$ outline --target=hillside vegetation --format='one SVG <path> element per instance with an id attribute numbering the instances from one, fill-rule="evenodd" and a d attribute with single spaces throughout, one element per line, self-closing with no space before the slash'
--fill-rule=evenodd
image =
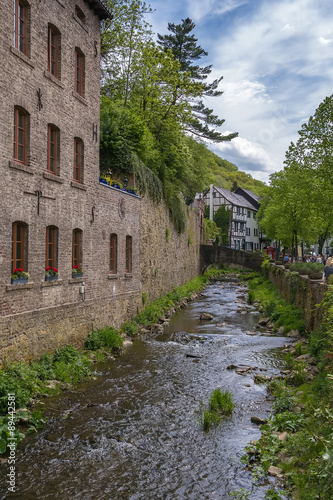
<path id="1" fill-rule="evenodd" d="M 192 203 L 196 194 L 203 191 L 211 183 L 230 189 L 237 185 L 258 192 L 262 189 L 263 184 L 238 170 L 236 166 L 218 157 L 205 146 L 205 142 L 227 142 L 238 136 L 237 132 L 227 134 L 219 131 L 225 121 L 214 115 L 212 110 L 205 106 L 206 97 L 219 97 L 223 93 L 218 88 L 222 77 L 209 82 L 208 77 L 212 70 L 212 66 L 198 66 L 195 61 L 208 54 L 198 45 L 193 33 L 195 25 L 190 19 L 183 20 L 179 25 L 169 23 L 167 27 L 169 34 L 159 36 L 158 44 L 154 40 L 150 25 L 145 21 L 145 15 L 152 10 L 141 0 L 105 0 L 113 15 L 113 20 L 103 23 L 102 32 L 101 126 L 101 172 L 112 172 L 112 176 L 121 179 L 126 175 L 132 183 L 133 177 L 141 195 L 147 193 L 156 200 L 164 198 L 168 204 L 173 222 L 179 232 L 184 231 L 186 206 Z"/>

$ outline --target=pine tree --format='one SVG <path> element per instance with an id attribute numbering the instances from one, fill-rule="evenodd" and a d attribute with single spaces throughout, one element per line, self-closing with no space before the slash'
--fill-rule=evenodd
<path id="1" fill-rule="evenodd" d="M 206 107 L 201 100 L 205 97 L 219 97 L 224 93 L 217 89 L 223 77 L 217 79 L 210 83 L 206 82 L 207 78 L 212 70 L 212 65 L 204 66 L 196 65 L 192 63 L 209 54 L 200 46 L 196 44 L 198 40 L 192 32 L 196 26 L 191 19 L 187 18 L 180 24 L 168 23 L 168 29 L 172 34 L 162 35 L 158 34 L 158 44 L 166 51 L 170 50 L 175 58 L 180 62 L 180 71 L 184 73 L 187 72 L 194 81 L 201 83 L 201 93 L 199 98 L 195 98 L 191 104 L 192 110 L 192 115 L 187 124 L 186 130 L 197 136 L 217 142 L 229 141 L 238 135 L 238 133 L 234 133 L 227 135 L 223 135 L 212 127 L 218 127 L 222 126 L 225 120 L 213 114 L 213 110 Z"/>

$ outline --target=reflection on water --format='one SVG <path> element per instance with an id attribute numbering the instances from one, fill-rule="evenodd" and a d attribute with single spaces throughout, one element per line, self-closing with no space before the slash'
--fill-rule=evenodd
<path id="1" fill-rule="evenodd" d="M 202 297 L 174 316 L 163 334 L 154 338 L 136 339 L 120 358 L 97 368 L 102 373 L 96 381 L 83 384 L 78 389 L 47 400 L 48 425 L 42 431 L 26 440 L 18 450 L 16 468 L 18 493 L 6 496 L 6 465 L 0 468 L 2 498 L 81 499 L 173 499 L 228 499 L 228 493 L 242 487 L 250 490 L 253 499 L 263 499 L 265 488 L 252 486 L 251 478 L 239 462 L 244 447 L 250 440 L 260 437 L 259 429 L 250 420 L 252 415 L 268 417 L 270 409 L 265 387 L 253 383 L 253 374 L 241 376 L 226 367 L 231 364 L 255 366 L 266 369 L 268 374 L 277 373 L 280 366 L 279 349 L 287 340 L 283 338 L 245 335 L 250 331 L 256 331 L 258 317 L 246 303 L 246 289 L 237 283 L 215 283 L 208 286 Z M 237 406 L 232 417 L 224 420 L 217 428 L 205 433 L 199 425 L 196 413 L 202 401 L 207 402 L 211 391 L 218 387 L 233 392 Z M 201 311 L 214 315 L 212 321 L 200 321 Z"/>

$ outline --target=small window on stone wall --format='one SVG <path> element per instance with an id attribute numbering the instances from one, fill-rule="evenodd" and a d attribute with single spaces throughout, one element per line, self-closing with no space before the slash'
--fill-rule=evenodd
<path id="1" fill-rule="evenodd" d="M 14 47 L 23 54 L 30 57 L 30 6 L 26 0 L 14 0 Z"/>
<path id="2" fill-rule="evenodd" d="M 82 10 L 76 5 L 75 8 L 75 14 L 82 23 L 85 23 L 86 21 L 85 15 L 84 14 Z"/>
<path id="3" fill-rule="evenodd" d="M 24 223 L 17 221 L 13 223 L 12 234 L 12 275 L 15 269 L 21 269 L 27 273 L 28 267 L 28 257 L 27 253 L 28 233 L 28 226 Z"/>
<path id="4" fill-rule="evenodd" d="M 78 270 L 78 269 L 82 270 L 82 230 L 78 229 L 74 229 L 73 231 L 72 252 L 72 268 Z"/>
<path id="5" fill-rule="evenodd" d="M 132 237 L 130 236 L 126 236 L 126 263 L 125 270 L 126 268 L 126 273 L 132 273 Z"/>
<path id="6" fill-rule="evenodd" d="M 80 49 L 76 47 L 75 50 L 75 84 L 74 89 L 80 96 L 84 97 L 85 95 L 85 59 L 84 55 Z"/>
<path id="7" fill-rule="evenodd" d="M 48 226 L 46 229 L 46 255 L 45 268 L 47 269 L 49 268 L 54 269 L 52 268 L 58 269 L 58 228 L 54 226 Z"/>
<path id="8" fill-rule="evenodd" d="M 110 243 L 109 264 L 109 271 L 112 275 L 117 273 L 117 235 L 113 233 L 113 234 L 110 235 Z"/>
<path id="9" fill-rule="evenodd" d="M 61 57 L 61 52 L 60 47 L 61 36 L 59 31 L 54 25 L 49 25 L 48 32 L 48 71 L 56 78 L 60 79 L 60 73 L 61 63 L 60 65 Z"/>
<path id="10" fill-rule="evenodd" d="M 13 157 L 14 161 L 24 164 L 27 164 L 28 153 L 29 147 L 29 116 L 27 112 L 23 109 L 19 107 L 14 107 L 14 144 Z"/>
<path id="11" fill-rule="evenodd" d="M 47 171 L 55 175 L 60 175 L 60 170 L 59 166 L 60 164 L 59 160 L 60 154 L 60 133 L 59 129 L 55 126 L 49 123 L 48 128 L 48 138 L 47 161 Z"/>

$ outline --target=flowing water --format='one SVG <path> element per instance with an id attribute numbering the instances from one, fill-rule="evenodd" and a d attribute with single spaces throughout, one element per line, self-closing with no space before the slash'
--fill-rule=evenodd
<path id="1" fill-rule="evenodd" d="M 277 374 L 282 366 L 280 349 L 287 342 L 285 338 L 262 335 L 258 329 L 258 313 L 246 304 L 247 288 L 236 282 L 219 282 L 209 285 L 200 298 L 172 317 L 169 325 L 160 336 L 135 339 L 121 357 L 97 367 L 99 373 L 95 380 L 84 383 L 77 389 L 46 400 L 47 424 L 44 429 L 24 440 L 16 452 L 16 493 L 7 493 L 7 464 L 0 467 L 0 498 L 35 499 L 167 500 L 186 499 L 200 500 L 229 499 L 229 493 L 242 487 L 251 491 L 249 499 L 262 500 L 268 486 L 253 486 L 251 477 L 239 460 L 250 440 L 260 438 L 259 428 L 251 422 L 251 416 L 269 417 L 271 403 L 268 399 L 265 386 L 253 383 L 253 372 L 243 376 L 227 368 L 230 364 L 256 366 L 256 373 Z M 207 404 L 210 393 L 218 387 L 233 392 L 236 405 L 233 415 L 225 419 L 216 427 L 204 433 L 197 415 L 201 401 Z M 213 314 L 213 321 L 200 321 L 201 311 Z M 257 335 L 246 335 L 254 330 Z"/>

